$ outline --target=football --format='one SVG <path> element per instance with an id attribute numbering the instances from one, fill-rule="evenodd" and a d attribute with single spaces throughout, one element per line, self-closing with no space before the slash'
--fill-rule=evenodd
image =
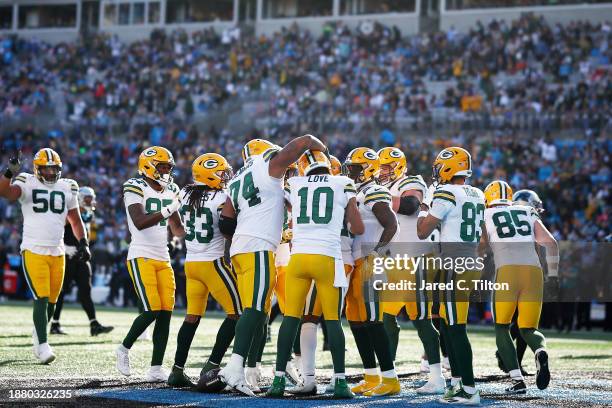
<path id="1" fill-rule="evenodd" d="M 216 368 L 203 373 L 200 377 L 196 387 L 198 391 L 208 393 L 216 393 L 220 392 L 224 389 L 226 385 L 219 377 L 220 368 Z"/>

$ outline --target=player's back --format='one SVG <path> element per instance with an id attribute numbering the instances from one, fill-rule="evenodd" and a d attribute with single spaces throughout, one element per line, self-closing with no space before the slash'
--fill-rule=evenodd
<path id="1" fill-rule="evenodd" d="M 535 223 L 539 218 L 536 210 L 530 206 L 514 205 L 503 205 L 490 207 L 485 210 L 484 217 L 488 238 L 494 257 L 496 269 L 506 265 L 531 265 L 541 267 L 535 243 Z"/>
<path id="2" fill-rule="evenodd" d="M 341 235 L 346 207 L 350 198 L 354 196 L 356 192 L 353 182 L 348 177 L 323 174 L 291 178 L 288 182 L 290 193 L 290 202 L 292 206 L 292 224 L 293 228 L 292 253 L 320 254 L 329 256 L 338 259 L 342 259 Z"/>
<path id="3" fill-rule="evenodd" d="M 246 245 L 240 245 L 240 237 L 253 238 L 266 241 L 272 250 L 276 249 L 281 239 L 284 211 L 284 201 L 283 180 L 275 178 L 269 175 L 269 165 L 272 154 L 267 153 L 249 158 L 228 184 L 228 191 L 237 215 L 237 225 L 234 235 L 231 251 L 232 256 L 238 253 L 250 252 Z"/>
<path id="4" fill-rule="evenodd" d="M 21 250 L 31 250 L 37 247 L 45 247 L 60 248 L 62 253 L 64 248 L 63 239 L 67 215 L 69 210 L 78 207 L 77 199 L 78 191 L 78 185 L 74 180 L 62 178 L 52 185 L 44 184 L 34 175 L 27 173 L 21 173 L 15 179 L 15 184 L 21 187 L 22 193 L 19 199 L 24 220 Z"/>
<path id="5" fill-rule="evenodd" d="M 167 219 L 163 219 L 157 224 L 147 228 L 140 230 L 135 226 L 128 211 L 128 207 L 133 204 L 142 204 L 146 214 L 160 211 L 178 197 L 179 190 L 177 185 L 173 183 L 168 185 L 163 191 L 158 191 L 154 189 L 142 178 L 130 178 L 123 186 L 124 201 L 126 209 L 128 222 L 128 226 L 131 237 L 129 246 L 127 259 L 130 260 L 136 258 L 148 258 L 165 261 L 170 261 L 167 245 L 168 241 L 168 234 L 167 230 L 168 224 Z"/>
<path id="6" fill-rule="evenodd" d="M 430 212 L 433 216 L 440 219 L 440 242 L 442 253 L 449 256 L 474 256 L 482 231 L 481 225 L 484 215 L 485 204 L 483 192 L 477 188 L 467 185 L 445 184 L 437 188 L 433 196 L 432 205 Z"/>
<path id="7" fill-rule="evenodd" d="M 185 237 L 186 253 L 186 261 L 213 261 L 223 256 L 225 248 L 225 239 L 218 228 L 219 216 L 228 195 L 223 190 L 210 190 L 204 193 L 201 198 L 199 207 L 197 209 L 192 207 L 188 204 L 188 195 L 185 189 L 182 189 L 180 193 L 181 209 L 180 211 L 184 221 L 186 233 Z"/>

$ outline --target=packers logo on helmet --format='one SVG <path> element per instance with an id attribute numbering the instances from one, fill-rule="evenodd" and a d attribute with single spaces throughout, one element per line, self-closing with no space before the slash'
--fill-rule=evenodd
<path id="1" fill-rule="evenodd" d="M 331 164 L 328 158 L 323 152 L 319 151 L 311 150 L 307 150 L 298 160 L 298 171 L 300 175 L 307 176 L 311 172 L 316 169 L 322 168 L 326 168 L 329 172 L 331 169 Z"/>
<path id="2" fill-rule="evenodd" d="M 490 207 L 494 205 L 508 205 L 512 204 L 512 194 L 513 196 L 512 188 L 504 181 L 500 180 L 496 180 L 488 184 L 484 191 L 485 201 L 486 206 Z"/>
<path id="3" fill-rule="evenodd" d="M 42 148 L 35 155 L 33 161 L 34 175 L 44 184 L 49 185 L 53 185 L 61 178 L 62 163 L 59 154 L 52 149 L 48 148 Z"/>
<path id="4" fill-rule="evenodd" d="M 216 153 L 206 153 L 196 158 L 192 165 L 192 176 L 196 185 L 205 185 L 216 190 L 223 189 L 232 176 L 232 168 L 224 157 Z"/>
<path id="5" fill-rule="evenodd" d="M 378 153 L 381 168 L 378 180 L 381 184 L 387 184 L 392 182 L 403 176 L 406 172 L 407 164 L 406 158 L 403 152 L 399 149 L 395 147 L 386 147 L 379 150 Z"/>
<path id="6" fill-rule="evenodd" d="M 175 162 L 172 153 L 166 148 L 159 146 L 154 146 L 144 150 L 139 157 L 138 166 L 138 170 L 139 174 L 157 182 L 163 187 L 173 182 L 173 178 L 172 171 L 175 165 Z M 157 167 L 161 164 L 166 164 L 170 166 L 169 172 L 165 174 L 160 173 Z"/>
<path id="7" fill-rule="evenodd" d="M 251 157 L 263 154 L 266 150 L 273 149 L 280 150 L 280 147 L 266 140 L 262 139 L 253 139 L 248 142 L 244 145 L 242 152 L 242 157 L 244 162 Z"/>
<path id="8" fill-rule="evenodd" d="M 364 147 L 359 147 L 352 150 L 348 155 L 343 165 L 343 173 L 353 179 L 358 187 L 366 183 L 374 180 L 378 177 L 380 169 L 380 161 L 376 152 L 370 148 Z"/>
<path id="9" fill-rule="evenodd" d="M 432 173 L 434 183 L 441 184 L 449 183 L 453 177 L 460 176 L 467 177 L 471 177 L 472 173 L 471 155 L 468 151 L 460 147 L 450 147 L 441 151 L 436 158 L 433 164 Z"/>

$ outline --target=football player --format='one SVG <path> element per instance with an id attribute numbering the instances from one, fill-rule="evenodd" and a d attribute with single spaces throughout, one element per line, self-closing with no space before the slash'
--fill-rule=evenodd
<path id="1" fill-rule="evenodd" d="M 211 354 L 202 371 L 204 373 L 219 367 L 222 359 L 234 336 L 235 326 L 241 312 L 240 301 L 235 277 L 224 257 L 226 242 L 218 227 L 219 216 L 227 197 L 223 189 L 232 176 L 232 168 L 224 157 L 215 153 L 205 153 L 196 158 L 192 165 L 192 175 L 193 183 L 183 188 L 180 193 L 181 211 L 184 220 L 186 232 L 185 236 L 186 256 L 184 267 L 186 279 L 187 313 L 177 336 L 177 346 L 173 368 L 168 380 L 169 385 L 179 387 L 194 385 L 184 372 L 184 368 L 189 349 L 201 319 L 205 312 L 209 294 L 218 302 L 227 314 L 219 329 Z"/>
<path id="2" fill-rule="evenodd" d="M 509 328 L 513 316 L 518 308 L 518 317 L 517 321 L 520 333 L 534 353 L 537 367 L 536 383 L 539 389 L 546 389 L 550 380 L 545 338 L 542 333 L 537 330 L 542 307 L 543 287 L 543 274 L 535 243 L 546 248 L 546 261 L 548 268 L 548 276 L 554 280 L 558 274 L 559 250 L 556 240 L 543 224 L 539 216 L 538 210 L 527 203 L 540 201 L 533 198 L 534 193 L 524 190 L 513 196 L 511 187 L 504 181 L 499 180 L 489 183 L 484 192 L 487 207 L 484 214 L 486 234 L 483 235 L 483 247 L 487 242 L 493 251 L 497 283 L 506 283 L 510 290 L 493 291 L 492 309 L 495 325 L 497 347 L 505 368 L 509 371 L 512 383 L 505 391 L 511 394 L 526 394 L 526 388 Z"/>
<path id="3" fill-rule="evenodd" d="M 316 286 L 313 282 L 306 298 L 299 335 L 296 338 L 296 343 L 300 343 L 301 382 L 295 387 L 288 390 L 288 392 L 297 395 L 315 395 L 317 391 L 315 378 L 316 364 L 317 330 L 323 314 L 320 298 L 317 294 Z M 352 244 L 354 236 L 350 231 L 347 225 L 345 218 L 341 232 L 341 249 L 345 272 L 348 277 L 353 270 L 354 260 L 352 254 Z M 330 171 L 332 175 L 336 176 L 341 174 L 341 165 L 339 160 L 335 156 L 331 155 L 329 157 L 331 167 Z M 335 375 L 331 379 L 326 391 L 330 392 L 334 392 L 335 384 Z"/>
<path id="4" fill-rule="evenodd" d="M 64 228 L 67 219 L 77 241 L 75 257 L 85 263 L 91 258 L 85 229 L 80 215 L 77 197 L 78 193 L 78 185 L 74 180 L 61 178 L 62 164 L 60 157 L 55 151 L 49 148 L 43 148 L 36 153 L 33 160 L 34 174 L 18 173 L 21 167 L 20 154 L 10 157 L 8 166 L 0 180 L 0 196 L 12 202 L 19 201 L 24 221 L 22 242 L 20 247 L 24 276 L 34 298 L 33 311 L 34 330 L 32 335 L 34 355 L 44 364 L 50 363 L 57 358 L 47 341 L 47 325 L 53 314 L 55 305 L 62 288 L 65 267 Z"/>
<path id="5" fill-rule="evenodd" d="M 364 380 L 352 388 L 353 393 L 369 396 L 382 396 L 400 394 L 400 385 L 395 369 L 388 336 L 383 324 L 383 311 L 378 296 L 378 292 L 373 290 L 371 283 L 371 265 L 374 258 L 388 255 L 389 245 L 395 238 L 399 229 L 396 216 L 392 209 L 392 196 L 387 188 L 376 183 L 380 167 L 379 157 L 373 149 L 359 146 L 351 151 L 344 162 L 344 171 L 355 183 L 358 191 L 357 200 L 365 228 L 364 234 L 355 238 L 353 245 L 353 252 L 355 260 L 355 268 L 351 275 L 349 288 L 346 299 L 346 313 L 364 368 Z M 382 377 L 378 374 L 376 358 L 379 362 Z M 368 251 L 367 246 L 374 246 L 372 252 Z"/>
<path id="6" fill-rule="evenodd" d="M 64 242 L 67 256 L 66 269 L 62 291 L 57 302 L 51 323 L 50 334 L 67 334 L 62 328 L 59 322 L 63 305 L 63 301 L 65 293 L 71 290 L 74 282 L 77 286 L 78 290 L 78 298 L 89 319 L 91 336 L 107 333 L 113 330 L 113 326 L 103 326 L 97 321 L 95 307 L 91 297 L 92 277 L 92 272 L 91 263 L 82 261 L 76 257 L 77 251 L 78 241 L 74 235 L 70 223 L 67 223 L 65 228 L 64 237 Z M 78 198 L 81 217 L 89 237 L 91 237 L 91 224 L 96 206 L 95 193 L 91 187 L 84 186 L 79 189 Z"/>
<path id="7" fill-rule="evenodd" d="M 408 302 L 395 301 L 391 302 L 383 302 L 384 323 L 391 342 L 391 350 L 394 361 L 399 338 L 399 326 L 396 317 L 404 306 L 407 314 L 417 330 L 427 356 L 429 365 L 429 380 L 425 385 L 417 389 L 418 394 L 444 394 L 445 382 L 440 364 L 439 343 L 439 335 L 431 320 L 431 297 L 426 290 L 422 290 L 424 283 L 433 281 L 433 272 L 420 264 L 417 271 L 407 270 L 400 270 L 391 272 L 392 278 L 411 280 L 416 284 L 416 290 L 411 294 Z M 401 254 L 413 258 L 430 256 L 433 249 L 429 237 L 423 240 L 418 238 L 416 229 L 417 215 L 420 205 L 428 194 L 428 188 L 423 179 L 420 175 L 406 175 L 407 162 L 404 153 L 396 147 L 386 147 L 379 150 L 380 168 L 379 182 L 390 190 L 393 209 L 397 214 L 400 227 L 398 238 L 401 248 Z"/>
<path id="8" fill-rule="evenodd" d="M 244 361 L 255 338 L 262 335 L 270 307 L 270 302 L 275 282 L 274 252 L 280 243 L 282 233 L 284 197 L 283 183 L 286 170 L 294 162 L 308 149 L 325 150 L 325 145 L 312 135 L 305 135 L 295 139 L 279 150 L 268 141 L 257 139 L 249 141 L 242 151 L 245 164 L 236 174 L 228 185 L 229 195 L 221 215 L 220 230 L 228 237 L 232 237 L 230 252 L 233 267 L 237 275 L 239 291 L 243 312 L 237 324 L 232 356 L 228 364 L 219 373 L 219 377 L 232 388 L 247 395 L 254 396 L 245 379 Z"/>
<path id="9" fill-rule="evenodd" d="M 350 398 L 354 396 L 347 385 L 345 377 L 345 340 L 340 321 L 345 290 L 348 286 L 341 252 L 341 232 L 346 211 L 347 222 L 353 234 L 362 234 L 364 229 L 355 198 L 356 190 L 353 182 L 346 177 L 330 175 L 331 165 L 329 160 L 323 152 L 310 150 L 304 153 L 297 162 L 302 177 L 295 177 L 289 180 L 289 199 L 292 210 L 293 235 L 290 261 L 286 276 L 287 298 L 292 300 L 285 305 L 286 311 L 279 333 L 277 349 L 276 371 L 273 383 L 266 395 L 272 397 L 283 397 L 285 388 L 285 370 L 304 310 L 307 296 L 313 282 L 316 288 L 316 296 L 320 301 L 329 335 L 335 377 L 334 398 Z"/>
<path id="10" fill-rule="evenodd" d="M 433 164 L 433 179 L 437 187 L 431 203 L 431 208 L 422 203 L 417 223 L 417 234 L 420 239 L 426 239 L 436 227 L 440 226 L 440 237 L 441 259 L 451 259 L 455 268 L 441 271 L 442 281 L 453 288 L 443 292 L 443 299 L 440 306 L 440 316 L 443 320 L 440 327 L 444 334 L 452 372 L 451 384 L 440 401 L 453 404 L 478 405 L 480 401 L 480 395 L 475 386 L 472 361 L 472 350 L 467 334 L 466 327 L 469 305 L 469 296 L 474 280 L 480 276 L 480 271 L 476 267 L 476 252 L 481 234 L 481 226 L 484 215 L 484 196 L 481 190 L 466 184 L 466 180 L 472 175 L 471 157 L 468 151 L 460 147 L 450 147 L 440 151 Z M 470 263 L 474 266 L 473 270 L 458 269 L 454 262 L 459 259 L 471 259 Z"/>
<path id="11" fill-rule="evenodd" d="M 143 310 L 134 321 L 128 333 L 116 351 L 116 365 L 119 373 L 130 376 L 129 350 L 141 334 L 154 322 L 152 360 L 146 378 L 154 382 L 168 382 L 168 373 L 161 367 L 167 343 L 176 287 L 168 249 L 169 227 L 171 235 L 181 237 L 186 234 L 178 211 L 180 207 L 178 186 L 173 183 L 172 171 L 175 165 L 174 158 L 168 149 L 156 145 L 146 149 L 139 155 L 138 170 L 140 177 L 129 179 L 123 186 L 123 195 L 131 238 L 127 258 L 128 270 L 142 306 Z"/>

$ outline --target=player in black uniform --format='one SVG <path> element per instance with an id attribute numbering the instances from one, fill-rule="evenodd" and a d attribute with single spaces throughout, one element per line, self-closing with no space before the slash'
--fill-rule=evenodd
<path id="1" fill-rule="evenodd" d="M 64 235 L 64 242 L 66 253 L 66 267 L 62 291 L 58 299 L 52 319 L 50 333 L 53 334 L 67 334 L 61 327 L 59 320 L 63 305 L 64 296 L 66 292 L 71 290 L 74 283 L 76 283 L 78 290 L 78 298 L 90 321 L 90 332 L 92 336 L 109 332 L 113 330 L 113 326 L 103 326 L 97 321 L 96 317 L 95 308 L 91 296 L 91 288 L 92 270 L 90 262 L 83 262 L 75 257 L 76 249 L 78 242 L 73 233 L 70 224 L 66 224 Z M 95 209 L 95 191 L 90 187 L 80 187 L 78 196 L 81 216 L 87 232 L 87 236 L 91 236 L 91 222 L 93 218 L 93 213 Z"/>

